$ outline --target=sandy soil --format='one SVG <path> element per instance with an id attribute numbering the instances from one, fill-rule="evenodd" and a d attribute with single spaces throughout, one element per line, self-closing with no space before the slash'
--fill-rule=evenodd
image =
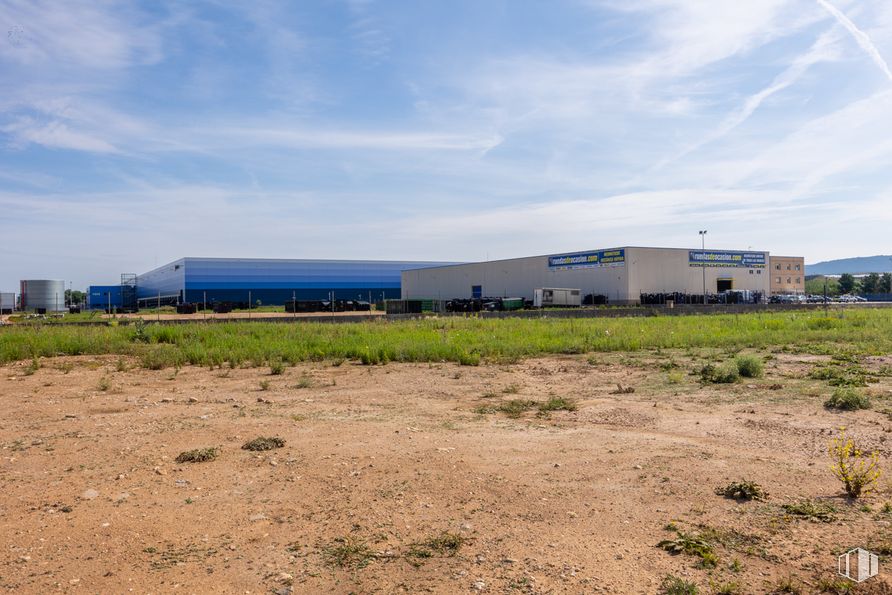
<path id="1" fill-rule="evenodd" d="M 134 367 L 120 372 L 118 358 L 48 358 L 33 375 L 23 363 L 0 367 L 0 536 L 0 587 L 10 592 L 181 593 L 655 593 L 667 573 L 693 580 L 708 594 L 733 581 L 743 593 L 767 593 L 792 576 L 806 593 L 816 592 L 819 579 L 834 577 L 838 554 L 853 546 L 874 546 L 887 538 L 892 513 L 882 511 L 889 485 L 866 500 L 869 508 L 847 504 L 829 471 L 826 450 L 831 433 L 841 425 L 889 462 L 892 424 L 883 410 L 892 382 L 873 384 L 874 411 L 830 413 L 820 405 L 831 390 L 825 383 L 802 378 L 821 358 L 778 355 L 763 378 L 723 387 L 701 387 L 693 376 L 661 370 L 665 354 L 549 358 L 489 366 L 307 364 L 273 377 L 265 369 L 150 371 Z M 673 536 L 669 522 L 684 530 L 718 530 L 718 567 L 702 570 L 693 555 L 670 555 L 655 544 Z M 551 394 L 576 399 L 579 409 L 540 416 L 531 410 L 518 419 L 478 410 L 512 399 L 546 400 Z M 840 510 L 832 523 L 801 520 L 786 514 L 780 505 L 806 498 L 830 501 Z M 756 480 L 771 493 L 769 501 L 740 503 L 715 495 L 714 488 L 742 479 Z M 463 538 L 457 551 L 420 550 L 418 545 L 447 531 Z M 283 448 L 258 453 L 240 449 L 247 439 L 275 435 L 287 441 Z M 183 450 L 219 447 L 216 461 L 177 464 L 175 459 Z M 362 560 L 339 567 L 333 557 L 345 544 L 369 548 Z M 887 592 L 890 570 L 866 583 L 872 593 Z M 889 364 L 879 358 L 865 363 L 870 368 Z M 636 391 L 617 395 L 617 384 Z M 674 355 L 692 367 L 690 356 Z"/>

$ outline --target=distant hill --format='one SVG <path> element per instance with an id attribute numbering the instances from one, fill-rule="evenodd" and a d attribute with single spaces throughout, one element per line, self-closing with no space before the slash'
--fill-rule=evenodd
<path id="1" fill-rule="evenodd" d="M 806 265 L 806 272 L 809 276 L 816 275 L 828 275 L 848 273 L 856 274 L 876 272 L 880 273 L 892 271 L 892 255 L 879 255 L 875 256 L 847 258 L 827 261 Z"/>

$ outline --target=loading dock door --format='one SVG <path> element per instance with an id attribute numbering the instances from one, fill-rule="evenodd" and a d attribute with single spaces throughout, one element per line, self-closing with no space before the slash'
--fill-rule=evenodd
<path id="1" fill-rule="evenodd" d="M 472 298 L 477 299 L 483 298 L 482 297 L 482 286 L 480 285 L 476 285 L 472 286 Z"/>
<path id="2" fill-rule="evenodd" d="M 720 293 L 725 291 L 729 291 L 733 289 L 733 279 L 729 278 L 718 278 L 717 281 L 717 292 Z"/>

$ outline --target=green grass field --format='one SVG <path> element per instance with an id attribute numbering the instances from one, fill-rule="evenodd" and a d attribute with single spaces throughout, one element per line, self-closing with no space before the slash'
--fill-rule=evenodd
<path id="1" fill-rule="evenodd" d="M 892 310 L 841 311 L 829 317 L 817 312 L 599 319 L 502 319 L 446 318 L 395 322 L 381 321 L 345 324 L 300 323 L 288 324 L 239 322 L 207 324 L 159 325 L 153 324 L 88 327 L 58 325 L 12 326 L 0 330 L 0 363 L 60 355 L 92 355 L 113 354 L 139 357 L 145 367 L 157 369 L 188 364 L 206 366 L 261 366 L 280 361 L 287 363 L 315 360 L 358 360 L 364 363 L 451 361 L 474 366 L 482 361 L 511 361 L 538 355 L 661 349 L 716 348 L 724 349 L 771 348 L 822 354 L 892 354 Z"/>

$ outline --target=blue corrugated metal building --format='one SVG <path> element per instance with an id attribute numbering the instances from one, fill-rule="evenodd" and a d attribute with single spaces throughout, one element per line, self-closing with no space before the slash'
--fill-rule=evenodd
<path id="1" fill-rule="evenodd" d="M 333 292 L 336 299 L 361 300 L 399 299 L 401 291 L 401 271 L 449 264 L 438 262 L 399 261 L 374 261 L 204 258 L 186 257 L 138 276 L 136 281 L 138 298 L 141 306 L 153 306 L 160 297 L 161 304 L 182 303 L 249 303 L 255 304 L 258 300 L 264 305 L 281 305 L 296 296 L 296 300 L 328 300 Z"/>
<path id="2" fill-rule="evenodd" d="M 90 309 L 110 309 L 121 310 L 123 306 L 123 297 L 122 286 L 120 285 L 90 286 L 87 293 L 87 307 Z"/>

